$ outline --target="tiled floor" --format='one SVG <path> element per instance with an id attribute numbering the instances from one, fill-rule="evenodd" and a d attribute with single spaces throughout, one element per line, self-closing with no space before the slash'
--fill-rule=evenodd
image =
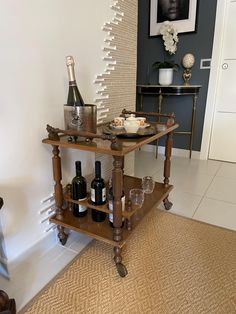
<path id="1" fill-rule="evenodd" d="M 236 164 L 210 160 L 205 161 L 196 159 L 191 159 L 173 156 L 171 160 L 171 172 L 170 183 L 174 185 L 174 189 L 171 193 L 169 198 L 173 204 L 173 206 L 170 212 L 226 228 L 236 230 Z M 157 160 L 152 152 L 140 151 L 136 153 L 135 166 L 135 172 L 137 176 L 141 177 L 148 174 L 153 176 L 156 181 L 163 181 L 163 163 L 164 157 L 160 155 Z M 165 209 L 162 205 L 161 208 Z"/>
<path id="2" fill-rule="evenodd" d="M 177 214 L 223 227 L 236 230 L 236 164 L 225 163 L 211 160 L 204 161 L 173 156 L 171 162 L 171 174 L 170 183 L 174 185 L 174 189 L 168 198 L 173 202 L 173 206 L 170 211 Z M 48 243 L 45 250 L 45 241 L 26 254 L 10 267 L 11 280 L 9 281 L 0 276 L 0 288 L 6 291 L 10 297 L 15 297 L 18 309 L 20 309 L 50 280 L 75 257 L 90 240 L 89 238 L 74 232 L 72 232 L 65 247 L 55 243 L 52 238 Z M 135 175 L 139 177 L 150 175 L 154 177 L 156 181 L 163 181 L 163 156 L 159 155 L 157 160 L 152 152 L 137 151 L 135 158 Z M 160 206 L 164 211 L 164 206 Z"/>
<path id="3" fill-rule="evenodd" d="M 72 231 L 65 246 L 60 245 L 56 240 L 56 236 L 52 234 L 42 241 L 35 245 L 33 249 L 27 252 L 9 265 L 8 269 L 10 274 L 10 280 L 9 280 L 0 275 L 0 290 L 4 290 L 10 297 L 15 299 L 17 307 L 17 311 L 21 310 L 45 285 L 51 280 L 69 263 L 74 259 L 77 255 L 91 240 L 90 238 Z"/>

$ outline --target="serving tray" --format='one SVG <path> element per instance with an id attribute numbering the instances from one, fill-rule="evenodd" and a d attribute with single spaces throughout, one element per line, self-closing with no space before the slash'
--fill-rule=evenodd
<path id="1" fill-rule="evenodd" d="M 145 128 L 139 128 L 137 132 L 135 133 L 127 133 L 125 129 L 126 128 L 118 129 L 115 128 L 109 123 L 103 126 L 103 133 L 106 134 L 112 134 L 118 136 L 116 137 L 129 138 L 135 138 L 140 137 L 153 135 L 157 133 L 156 127 L 155 125 L 153 126 L 151 125 Z"/>

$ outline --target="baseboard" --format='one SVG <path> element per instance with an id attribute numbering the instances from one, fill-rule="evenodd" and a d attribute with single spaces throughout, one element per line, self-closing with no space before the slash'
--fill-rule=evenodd
<path id="1" fill-rule="evenodd" d="M 14 269 L 26 259 L 31 258 L 36 254 L 37 254 L 38 259 L 37 259 L 33 262 L 37 263 L 37 260 L 47 252 L 53 247 L 57 245 L 57 241 L 54 230 L 49 232 L 37 242 L 35 243 L 25 251 L 21 254 L 15 258 L 11 260 L 7 260 L 6 267 L 8 268 L 9 274 L 9 278 L 11 278 L 11 274 Z"/>
<path id="2" fill-rule="evenodd" d="M 172 156 L 182 157 L 189 158 L 189 150 L 182 149 L 176 148 L 172 148 Z M 155 153 L 156 151 L 156 145 L 152 145 L 148 144 L 146 145 L 145 145 L 140 149 L 143 151 L 151 152 Z M 192 151 L 192 159 L 200 159 L 200 152 L 198 151 Z M 165 147 L 163 146 L 158 146 L 158 154 L 164 155 L 165 153 Z"/>
<path id="3" fill-rule="evenodd" d="M 9 274 L 8 270 L 7 261 L 5 259 L 1 258 L 0 259 L 0 276 L 4 276 L 2 277 L 9 279 Z"/>
<path id="4" fill-rule="evenodd" d="M 28 249 L 14 260 L 8 263 L 9 276 L 10 282 L 8 285 L 8 289 L 2 289 L 7 290 L 8 295 L 15 298 L 18 311 L 19 311 L 44 287 L 81 252 L 89 243 L 92 239 L 80 233 L 66 229 L 65 232 L 69 234 L 68 240 L 64 246 L 58 241 L 57 232 L 56 230 L 50 232 L 42 239 Z M 22 288 L 22 277 L 17 274 L 24 273 L 24 277 L 25 285 L 23 290 Z M 32 265 L 32 270 L 28 272 L 29 265 Z M 7 282 L 3 280 L 4 285 Z"/>

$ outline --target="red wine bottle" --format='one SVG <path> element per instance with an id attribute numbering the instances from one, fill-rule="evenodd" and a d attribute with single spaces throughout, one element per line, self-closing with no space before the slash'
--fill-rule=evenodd
<path id="1" fill-rule="evenodd" d="M 87 188 L 86 179 L 82 176 L 81 167 L 81 163 L 80 161 L 76 161 L 75 163 L 76 171 L 76 176 L 73 178 L 72 183 L 72 199 L 75 200 L 83 200 L 87 198 Z M 82 217 L 86 215 L 87 213 L 87 207 L 83 205 L 73 203 L 72 210 L 73 208 L 73 215 L 76 217 Z"/>
<path id="2" fill-rule="evenodd" d="M 102 205 L 106 203 L 106 188 L 104 180 L 101 176 L 101 162 L 96 160 L 95 165 L 95 177 L 91 183 L 91 200 L 92 204 L 97 205 Z M 105 220 L 106 218 L 106 213 L 93 209 L 92 210 L 92 219 L 97 222 L 101 222 Z"/>
<path id="3" fill-rule="evenodd" d="M 113 203 L 114 199 L 113 192 L 112 183 L 112 179 L 110 179 L 109 182 L 108 200 L 108 209 L 111 211 L 113 211 Z M 125 209 L 125 194 L 123 189 L 122 191 L 121 201 L 122 207 L 122 211 L 126 210 Z M 113 213 L 109 213 L 109 223 L 111 227 L 114 227 L 113 222 Z M 122 226 L 123 228 L 125 218 L 123 216 L 122 219 Z"/>
<path id="4" fill-rule="evenodd" d="M 68 72 L 69 82 L 69 88 L 68 92 L 67 105 L 72 106 L 84 106 L 84 102 L 82 97 L 77 86 L 75 75 L 74 66 L 75 65 L 74 60 L 72 56 L 67 56 L 66 59 L 66 63 Z"/>

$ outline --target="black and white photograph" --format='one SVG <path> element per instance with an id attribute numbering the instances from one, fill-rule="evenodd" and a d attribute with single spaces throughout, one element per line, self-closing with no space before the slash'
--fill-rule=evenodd
<path id="1" fill-rule="evenodd" d="M 160 35 L 160 28 L 161 24 L 165 21 L 171 21 L 175 26 L 178 30 L 178 33 L 193 32 L 195 31 L 196 25 L 197 0 L 150 0 L 150 36 L 155 36 Z"/>

